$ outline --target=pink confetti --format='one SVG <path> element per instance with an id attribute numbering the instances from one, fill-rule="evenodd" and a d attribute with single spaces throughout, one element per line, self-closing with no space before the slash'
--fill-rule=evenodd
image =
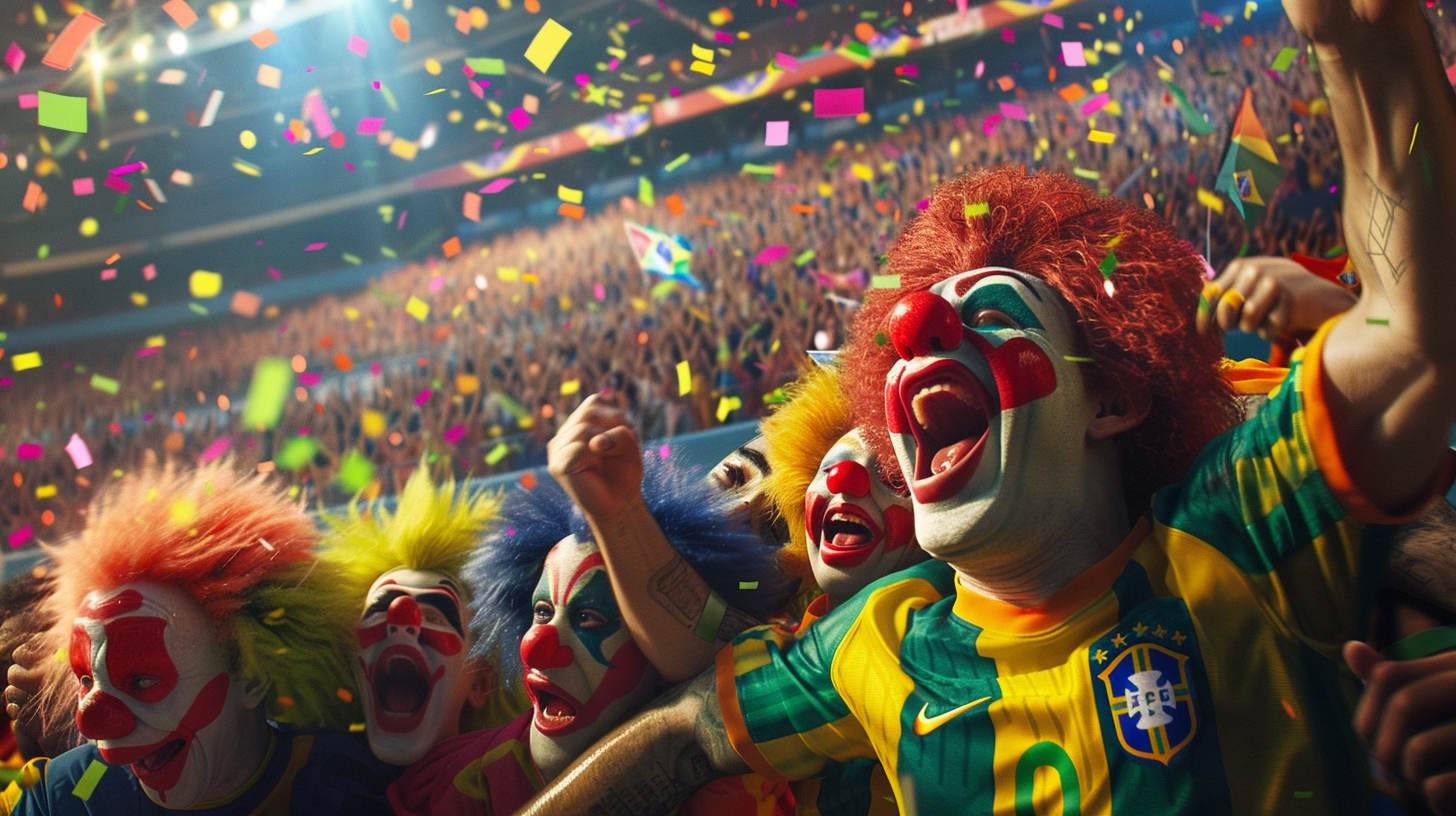
<path id="1" fill-rule="evenodd" d="M 1080 41 L 1065 41 L 1061 43 L 1063 62 L 1070 67 L 1083 67 L 1086 65 L 1085 56 L 1083 45 Z"/>
<path id="2" fill-rule="evenodd" d="M 90 195 L 95 192 L 94 180 L 90 177 L 73 179 L 73 194 L 77 196 Z"/>
<path id="3" fill-rule="evenodd" d="M 1103 92 L 1092 97 L 1082 104 L 1080 110 L 1082 115 L 1087 116 L 1092 114 L 1107 106 L 1111 102 L 1109 92 Z"/>
<path id="4" fill-rule="evenodd" d="M 914 65 L 905 65 L 897 67 L 897 72 L 909 77 L 918 78 L 918 67 Z"/>
<path id="5" fill-rule="evenodd" d="M 93 464 L 93 459 L 85 442 L 79 435 L 73 433 L 65 448 L 77 470 Z"/>
<path id="6" fill-rule="evenodd" d="M 1223 25 L 1223 18 L 1206 10 L 1201 12 L 1200 21 L 1203 24 L 1215 27 L 1219 27 Z"/>
<path id="7" fill-rule="evenodd" d="M 299 374 L 298 380 L 301 385 L 308 387 L 314 386 L 321 382 L 322 376 L 319 372 L 307 372 Z"/>
<path id="8" fill-rule="evenodd" d="M 671 456 L 670 445 L 663 444 L 658 450 L 658 455 L 661 460 L 666 460 Z"/>
<path id="9" fill-rule="evenodd" d="M 351 172 L 355 170 L 355 166 L 351 162 L 345 161 L 343 163 L 347 170 L 351 171 Z"/>
<path id="10" fill-rule="evenodd" d="M 714 32 L 714 36 L 715 42 L 722 44 L 731 44 L 734 42 L 734 38 L 732 34 L 727 32 Z"/>
<path id="11" fill-rule="evenodd" d="M 764 145 L 768 146 L 782 146 L 787 145 L 789 132 L 789 121 L 768 121 L 766 124 L 766 133 Z"/>
<path id="12" fill-rule="evenodd" d="M 1015 43 L 1015 34 L 1013 30 L 1009 28 L 1003 27 L 1001 31 L 1001 36 L 1004 42 L 1011 43 Z"/>
<path id="13" fill-rule="evenodd" d="M 112 280 L 116 278 L 117 274 L 117 270 L 113 268 L 114 269 L 104 269 L 100 271 L 100 280 Z"/>
<path id="14" fill-rule="evenodd" d="M 781 68 L 786 71 L 795 71 L 799 67 L 796 58 L 781 52 L 777 52 L 774 58 L 774 62 Z"/>
<path id="15" fill-rule="evenodd" d="M 815 89 L 814 94 L 814 114 L 816 118 L 824 118 L 854 116 L 864 112 L 864 87 L 844 89 Z"/>
<path id="16" fill-rule="evenodd" d="M 1060 29 L 1064 27 L 1064 19 L 1058 15 L 1050 13 L 1046 13 L 1041 21 L 1046 25 Z"/>
<path id="17" fill-rule="evenodd" d="M 377 134 L 381 129 L 385 121 L 385 117 L 366 117 L 360 119 L 355 132 L 360 135 L 368 135 Z"/>
<path id="18" fill-rule="evenodd" d="M 508 119 L 515 128 L 519 131 L 523 130 L 531 124 L 532 120 L 528 113 L 522 107 L 517 107 L 508 114 Z"/>
<path id="19" fill-rule="evenodd" d="M 360 57 L 367 57 L 369 45 L 368 41 L 356 35 L 350 38 L 348 45 L 348 50 Z"/>
<path id="20" fill-rule="evenodd" d="M 131 189 L 131 183 L 119 177 L 109 175 L 103 181 L 103 185 L 120 193 L 125 194 Z"/>
<path id="21" fill-rule="evenodd" d="M 506 178 L 500 178 L 491 182 L 479 190 L 480 193 L 487 194 L 492 194 L 500 192 L 510 186 L 514 183 L 514 179 Z"/>
<path id="22" fill-rule="evenodd" d="M 17 43 L 12 41 L 7 50 L 4 57 L 4 61 L 10 68 L 13 73 L 19 73 L 26 56 L 24 51 Z"/>
<path id="23" fill-rule="evenodd" d="M 432 395 L 432 389 L 424 389 L 415 397 L 414 404 L 417 406 L 422 406 L 429 401 Z"/>
<path id="24" fill-rule="evenodd" d="M 461 440 L 466 434 L 466 429 L 462 424 L 458 424 L 445 432 L 442 436 L 445 441 L 449 444 L 455 444 Z"/>
<path id="25" fill-rule="evenodd" d="M 789 251 L 789 247 L 784 245 L 773 245 L 766 248 L 752 259 L 755 264 L 763 265 L 777 260 L 787 255 Z"/>
<path id="26" fill-rule="evenodd" d="M 327 247 L 327 242 L 319 242 L 317 243 L 311 243 L 304 248 L 304 251 L 317 251 Z"/>
<path id="27" fill-rule="evenodd" d="M 376 362 L 371 365 L 370 370 L 371 375 L 375 376 L 379 376 L 382 371 L 382 363 Z"/>
<path id="28" fill-rule="evenodd" d="M 292 130 L 285 130 L 283 133 L 285 139 L 290 143 L 294 143 L 297 141 L 297 137 L 295 135 Z"/>
<path id="29" fill-rule="evenodd" d="M 275 268 L 269 267 L 268 272 L 269 276 L 276 280 L 281 280 L 282 276 L 280 272 Z"/>
<path id="30" fill-rule="evenodd" d="M 155 264 L 148 264 L 143 269 L 143 275 L 145 280 L 149 281 L 154 279 L 157 275 Z"/>
<path id="31" fill-rule="evenodd" d="M 1016 104 L 1003 102 L 998 104 L 1002 115 L 1008 120 L 1029 121 L 1028 116 L 1023 106 Z"/>
<path id="32" fill-rule="evenodd" d="M 209 463 L 223 454 L 230 446 L 232 442 L 231 437 L 221 437 L 209 445 L 201 454 L 198 461 L 202 464 Z"/>
<path id="33" fill-rule="evenodd" d="M 380 90 L 382 85 L 381 81 L 376 80 L 371 83 L 374 90 Z"/>
<path id="34" fill-rule="evenodd" d="M 154 355 L 158 353 L 162 350 L 160 346 L 144 347 L 136 352 L 136 358 L 141 358 Z"/>
<path id="35" fill-rule="evenodd" d="M 982 127 L 983 132 L 988 136 L 994 135 L 997 126 L 1004 117 L 998 113 L 988 115 L 984 121 Z"/>
<path id="36" fill-rule="evenodd" d="M 24 443 L 17 445 L 15 452 L 17 458 L 22 460 L 41 459 L 44 453 L 44 449 L 42 445 Z"/>
<path id="37" fill-rule="evenodd" d="M 38 93 L 33 93 L 29 94 L 18 94 L 18 105 L 21 110 L 34 109 L 38 107 Z"/>
<path id="38" fill-rule="evenodd" d="M 429 291 L 432 293 L 437 293 L 443 289 L 445 284 L 445 278 L 441 275 L 437 275 L 432 277 L 429 284 Z"/>
<path id="39" fill-rule="evenodd" d="M 321 94 L 312 94 L 305 99 L 305 111 L 313 123 L 315 133 L 321 138 L 326 138 L 332 135 L 336 130 Z"/>
<path id="40" fill-rule="evenodd" d="M 916 205 L 917 210 L 921 210 L 922 211 L 928 208 L 929 198 L 924 198 L 917 202 Z"/>
<path id="41" fill-rule="evenodd" d="M 147 169 L 146 162 L 137 162 L 120 166 L 109 171 L 111 175 L 119 176 Z"/>
<path id="42" fill-rule="evenodd" d="M 30 540 L 32 536 L 32 529 L 31 525 L 27 525 L 12 532 L 8 538 L 9 545 L 13 548 L 18 547 Z"/>

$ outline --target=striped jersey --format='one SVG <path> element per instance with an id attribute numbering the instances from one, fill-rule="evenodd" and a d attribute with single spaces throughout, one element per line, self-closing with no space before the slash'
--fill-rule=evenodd
<path id="1" fill-rule="evenodd" d="M 1382 514 L 1356 491 L 1335 447 L 1318 360 L 1327 328 L 1294 357 L 1291 370 L 1264 410 L 1208 445 L 1182 481 L 1159 492 L 1150 509 L 1116 550 L 1034 610 L 1003 604 L 960 587 L 950 566 L 933 560 L 876 582 L 796 637 L 765 627 L 745 632 L 717 660 L 719 702 L 734 749 L 760 774 L 794 779 L 813 778 L 832 763 L 876 758 L 883 766 L 903 813 L 1042 813 L 1085 814 L 1246 813 L 1330 813 L 1369 809 L 1367 761 L 1349 725 L 1353 685 L 1341 679 L 1340 646 L 1358 633 L 1379 578 L 1395 520 Z"/>

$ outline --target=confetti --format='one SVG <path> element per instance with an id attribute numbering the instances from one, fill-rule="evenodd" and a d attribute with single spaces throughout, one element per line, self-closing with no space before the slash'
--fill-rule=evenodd
<path id="1" fill-rule="evenodd" d="M 310 436 L 298 436 L 285 443 L 275 459 L 276 466 L 289 470 L 298 470 L 310 463 L 318 450 L 318 443 Z"/>
<path id="2" fill-rule="evenodd" d="M 500 462 L 509 453 L 509 448 L 505 443 L 501 442 L 496 444 L 486 455 L 484 460 L 487 464 L 494 465 Z"/>
<path id="3" fill-rule="evenodd" d="M 93 374 L 89 385 L 94 389 L 115 395 L 119 392 L 119 383 L 117 380 L 105 377 L 99 374 Z"/>
<path id="4" fill-rule="evenodd" d="M 231 445 L 232 441 L 230 437 L 221 437 L 210 444 L 204 449 L 199 458 L 200 464 L 205 464 L 216 459 L 224 453 Z"/>
<path id="5" fill-rule="evenodd" d="M 275 89 L 280 88 L 281 82 L 281 71 L 279 68 L 265 64 L 260 64 L 256 78 L 258 84 Z"/>
<path id="6" fill-rule="evenodd" d="M 507 117 L 511 124 L 519 131 L 523 130 L 531 124 L 532 120 L 529 114 L 522 107 L 518 107 L 509 112 Z"/>
<path id="7" fill-rule="evenodd" d="M 360 119 L 356 128 L 356 134 L 361 135 L 371 135 L 379 133 L 383 125 L 386 121 L 384 117 L 365 117 Z"/>
<path id="8" fill-rule="evenodd" d="M 1271 69 L 1277 72 L 1283 72 L 1287 70 L 1298 55 L 1299 51 L 1295 48 L 1291 47 L 1283 47 L 1272 62 Z"/>
<path id="9" fill-rule="evenodd" d="M 411 296 L 405 307 L 406 312 L 421 322 L 423 322 L 428 318 L 430 311 L 430 305 L 414 296 Z"/>
<path id="10" fill-rule="evenodd" d="M 21 444 L 16 447 L 15 454 L 17 459 L 26 460 L 38 459 L 42 458 L 44 451 L 43 446 L 36 444 Z"/>
<path id="11" fill-rule="evenodd" d="M 31 539 L 32 535 L 32 525 L 26 525 L 11 532 L 7 539 L 11 548 L 17 548 Z"/>
<path id="12" fill-rule="evenodd" d="M 583 195 L 581 190 L 574 189 L 559 185 L 558 188 L 558 198 L 564 201 L 576 204 L 581 204 L 583 199 Z"/>
<path id="13" fill-rule="evenodd" d="M 228 308 L 231 312 L 250 319 L 256 317 L 262 304 L 262 298 L 255 294 L 241 290 L 235 291 Z"/>
<path id="14" fill-rule="evenodd" d="M 815 89 L 814 94 L 814 114 L 816 118 L 822 118 L 855 116 L 864 112 L 864 87 L 845 89 Z"/>
<path id="15" fill-rule="evenodd" d="M 258 49 L 265 49 L 279 41 L 279 36 L 269 28 L 265 28 L 260 31 L 250 36 L 249 39 Z"/>
<path id="16" fill-rule="evenodd" d="M 964 206 L 964 214 L 966 218 L 976 217 L 989 214 L 989 202 L 978 202 L 974 203 L 969 203 Z"/>
<path id="17" fill-rule="evenodd" d="M 102 19 L 88 12 L 83 11 L 70 21 L 56 38 L 41 61 L 44 65 L 61 70 L 70 70 L 74 63 L 80 50 L 93 32 L 105 24 Z"/>
<path id="18" fill-rule="evenodd" d="M 1389 326 L 1389 319 L 1381 318 L 1367 318 L 1366 321 L 1367 325 L 1372 325 Z"/>
<path id="19" fill-rule="evenodd" d="M 553 19 L 548 19 L 532 40 L 524 55 L 540 72 L 546 73 L 572 33 Z"/>
<path id="20" fill-rule="evenodd" d="M 671 172 L 682 166 L 684 164 L 690 159 L 690 153 L 683 153 L 664 167 L 665 172 Z"/>
<path id="21" fill-rule="evenodd" d="M 189 291 L 193 298 L 202 299 L 214 297 L 220 293 L 222 286 L 222 278 L 220 274 L 203 270 L 196 270 L 189 277 Z"/>
<path id="22" fill-rule="evenodd" d="M 12 357 L 12 364 L 13 370 L 17 372 L 30 369 L 42 367 L 42 360 L 39 351 L 19 354 Z"/>
<path id="23" fill-rule="evenodd" d="M 1197 199 L 1200 204 L 1208 208 L 1221 215 L 1224 207 L 1223 200 L 1218 195 L 1203 188 L 1199 187 L 1197 191 Z"/>
<path id="24" fill-rule="evenodd" d="M 209 127 L 214 123 L 224 95 L 223 91 L 219 89 L 215 89 L 211 93 L 198 124 L 199 127 Z"/>
<path id="25" fill-rule="evenodd" d="M 1061 44 L 1063 60 L 1068 67 L 1085 67 L 1086 65 L 1084 48 L 1082 42 L 1078 41 L 1063 41 Z"/>
<path id="26" fill-rule="evenodd" d="M 27 188 L 22 203 L 22 207 L 28 211 L 35 212 L 37 208 L 41 206 L 44 195 L 41 186 L 33 181 L 27 181 Z"/>
<path id="27" fill-rule="evenodd" d="M 1093 358 L 1088 357 L 1072 356 L 1064 355 L 1063 359 L 1070 362 L 1079 363 L 1090 363 L 1094 362 Z"/>
<path id="28" fill-rule="evenodd" d="M 294 373 L 288 360 L 276 357 L 265 357 L 256 362 L 246 398 L 242 419 L 244 427 L 252 429 L 267 429 L 276 426 L 282 415 L 283 407 L 293 385 Z"/>
<path id="29" fill-rule="evenodd" d="M 464 424 L 457 424 L 442 434 L 442 438 L 449 444 L 455 444 L 465 437 L 467 432 Z"/>
<path id="30" fill-rule="evenodd" d="M 181 69 L 169 68 L 160 72 L 157 79 L 158 84 L 171 85 L 181 85 L 186 79 L 187 73 Z"/>
<path id="31" fill-rule="evenodd" d="M 106 187 L 124 195 L 130 191 L 131 187 L 131 183 L 116 176 L 107 176 L 102 183 Z"/>
<path id="32" fill-rule="evenodd" d="M 1043 16 L 1042 21 L 1045 24 L 1052 27 L 1060 29 L 1064 27 L 1064 19 L 1058 15 L 1050 13 L 1048 13 Z"/>
<path id="33" fill-rule="evenodd" d="M 756 590 L 759 585 L 759 581 L 739 581 L 739 590 Z"/>
<path id="34" fill-rule="evenodd" d="M 505 178 L 494 180 L 479 190 L 484 194 L 494 194 L 500 192 L 510 186 L 514 183 L 514 179 Z"/>
<path id="35" fill-rule="evenodd" d="M 789 251 L 789 247 L 784 245 L 773 245 L 766 248 L 753 258 L 753 263 L 760 265 L 770 263 L 786 256 Z"/>
<path id="36" fill-rule="evenodd" d="M 368 41 L 355 35 L 350 37 L 348 44 L 348 50 L 360 57 L 367 57 L 369 46 Z"/>
<path id="37" fill-rule="evenodd" d="M 692 387 L 690 367 L 689 362 L 685 360 L 677 363 L 676 368 L 678 383 L 678 395 L 683 396 L 691 393 Z"/>
<path id="38" fill-rule="evenodd" d="M 871 288 L 882 289 L 887 289 L 898 288 L 900 285 L 900 275 L 873 275 L 871 279 Z"/>
<path id="39" fill-rule="evenodd" d="M 479 194 L 468 191 L 464 193 L 462 212 L 463 217 L 473 221 L 479 221 L 482 198 Z"/>
<path id="40" fill-rule="evenodd" d="M 558 209 L 558 214 L 579 220 L 583 218 L 585 214 L 585 210 L 583 206 L 562 202 Z"/>
<path id="41" fill-rule="evenodd" d="M 766 124 L 766 132 L 764 144 L 767 146 L 784 146 L 788 144 L 789 126 L 789 121 L 768 121 Z"/>
<path id="42" fill-rule="evenodd" d="M 505 75 L 505 70 L 504 59 L 495 58 L 466 58 L 466 63 L 476 74 L 495 75 Z"/>
<path id="43" fill-rule="evenodd" d="M 87 133 L 87 101 L 85 97 L 73 97 L 55 94 L 40 90 L 37 97 L 38 122 L 40 126 L 81 133 Z"/>
<path id="44" fill-rule="evenodd" d="M 797 59 L 787 54 L 780 52 L 776 52 L 774 59 L 774 63 L 780 68 L 785 71 L 795 71 L 799 68 Z"/>
<path id="45" fill-rule="evenodd" d="M 169 0 L 160 7 L 184 30 L 196 22 L 197 16 L 190 6 L 183 0 Z"/>
<path id="46" fill-rule="evenodd" d="M 1096 143 L 1111 144 L 1115 142 L 1116 134 L 1109 132 L 1094 129 L 1089 131 L 1088 136 L 1088 141 Z"/>
<path id="47" fill-rule="evenodd" d="M 373 478 L 375 473 L 375 466 L 366 456 L 357 450 L 351 449 L 339 465 L 335 482 L 347 492 L 354 493 L 366 487 Z"/>
<path id="48" fill-rule="evenodd" d="M 19 73 L 26 56 L 24 51 L 16 42 L 12 41 L 7 50 L 4 57 L 5 64 L 10 67 L 12 73 Z"/>
<path id="49" fill-rule="evenodd" d="M 73 433 L 64 449 L 77 469 L 85 468 L 94 462 L 86 442 L 77 434 Z"/>
<path id="50" fill-rule="evenodd" d="M 458 254 L 463 250 L 459 236 L 455 236 L 442 243 L 441 248 L 446 258 L 451 258 Z"/>
<path id="51" fill-rule="evenodd" d="M 400 14 L 396 13 L 390 18 L 390 30 L 394 37 L 402 42 L 410 42 L 410 26 L 408 20 Z"/>
<path id="52" fill-rule="evenodd" d="M 99 782 L 107 770 L 107 765 L 101 761 L 93 759 L 74 787 L 72 793 L 78 798 L 84 801 L 89 801 Z"/>

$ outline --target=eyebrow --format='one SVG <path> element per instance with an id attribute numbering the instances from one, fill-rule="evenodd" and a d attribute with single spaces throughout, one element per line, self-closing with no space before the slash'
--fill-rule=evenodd
<path id="1" fill-rule="evenodd" d="M 1019 292 L 1009 284 L 993 283 L 974 289 L 962 304 L 961 310 L 963 317 L 975 310 L 987 308 L 999 310 L 1020 324 L 1022 328 L 1044 328 L 1043 324 L 1020 296 Z"/>
<path id="2" fill-rule="evenodd" d="M 745 445 L 737 448 L 736 453 L 749 460 L 755 464 L 766 476 L 771 472 L 771 468 L 763 454 L 756 450 L 750 448 Z"/>

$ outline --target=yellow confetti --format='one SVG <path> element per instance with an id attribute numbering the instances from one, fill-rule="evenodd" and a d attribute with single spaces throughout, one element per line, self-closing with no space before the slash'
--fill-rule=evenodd
<path id="1" fill-rule="evenodd" d="M 1088 134 L 1088 141 L 1097 143 L 1110 144 L 1115 142 L 1116 134 L 1110 132 L 1093 129 Z"/>
<path id="2" fill-rule="evenodd" d="M 1197 198 L 1200 204 L 1209 208 L 1221 215 L 1223 212 L 1223 200 L 1216 194 L 1200 187 L 1197 191 Z"/>
<path id="3" fill-rule="evenodd" d="M 564 186 L 558 186 L 558 197 L 562 200 L 571 203 L 580 205 L 583 200 L 583 194 L 581 190 L 569 188 Z"/>
<path id="4" fill-rule="evenodd" d="M 39 352 L 30 352 L 28 353 L 18 354 L 12 357 L 12 364 L 14 371 L 18 372 L 29 369 L 37 368 L 42 365 L 42 360 Z"/>
<path id="5" fill-rule="evenodd" d="M 420 321 L 423 322 L 428 318 L 430 311 L 429 305 L 415 296 L 411 296 L 405 307 L 406 312 Z"/>
<path id="6" fill-rule="evenodd" d="M 379 438 L 386 432 L 386 418 L 384 414 L 378 411 L 366 410 L 361 415 L 361 431 L 367 438 Z"/>
<path id="7" fill-rule="evenodd" d="M 869 166 L 862 164 L 856 163 L 851 166 L 850 170 L 853 175 L 865 182 L 872 182 L 874 175 L 873 170 Z"/>
<path id="8" fill-rule="evenodd" d="M 548 19 L 532 40 L 524 55 L 540 72 L 545 73 L 573 33 L 552 19 Z"/>
<path id="9" fill-rule="evenodd" d="M 189 524 L 196 518 L 197 512 L 196 504 L 187 498 L 179 498 L 171 503 L 169 507 L 169 517 L 173 523 L 179 526 L 185 526 Z"/>
<path id="10" fill-rule="evenodd" d="M 684 360 L 679 362 L 676 367 L 678 382 L 679 397 L 691 393 L 692 387 L 690 367 L 688 361 Z"/>
<path id="11" fill-rule="evenodd" d="M 214 297 L 220 293 L 222 286 L 222 278 L 220 274 L 203 270 L 195 270 L 189 278 L 189 289 L 192 297 L 200 299 Z"/>
<path id="12" fill-rule="evenodd" d="M 38 499 L 44 499 L 53 497 L 58 494 L 56 485 L 42 485 L 35 488 L 35 497 Z"/>
<path id="13" fill-rule="evenodd" d="M 563 395 L 571 395 L 579 392 L 581 387 L 580 380 L 569 380 L 562 383 L 560 387 L 560 393 Z"/>

